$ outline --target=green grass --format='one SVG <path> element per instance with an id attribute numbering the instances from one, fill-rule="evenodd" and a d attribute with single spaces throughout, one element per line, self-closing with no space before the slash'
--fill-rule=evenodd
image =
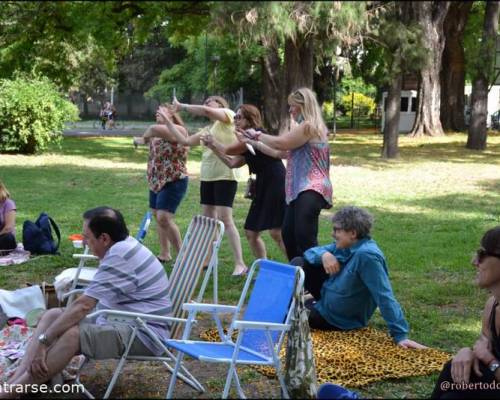
<path id="1" fill-rule="evenodd" d="M 483 153 L 464 149 L 466 135 L 452 134 L 442 138 L 415 140 L 400 136 L 401 158 L 392 162 L 379 159 L 382 136 L 368 132 L 338 134 L 331 144 L 333 162 L 331 176 L 334 186 L 334 208 L 323 212 L 320 221 L 320 244 L 331 241 L 330 215 L 343 206 L 352 204 L 368 208 L 376 218 L 373 234 L 388 259 L 392 284 L 397 298 L 401 303 L 411 327 L 411 338 L 427 345 L 451 352 L 472 344 L 479 333 L 481 311 L 488 295 L 474 286 L 475 272 L 469 261 L 485 230 L 500 223 L 500 135 L 489 135 L 488 150 Z M 147 186 L 145 176 L 147 153 L 145 147 L 134 151 L 130 138 L 65 138 L 61 148 L 54 147 L 44 154 L 34 156 L 0 155 L 0 177 L 11 191 L 18 208 L 18 240 L 21 236 L 22 220 L 34 220 L 41 211 L 46 211 L 56 220 L 62 231 L 61 256 L 44 256 L 24 265 L 1 268 L 0 273 L 0 287 L 13 290 L 27 282 L 51 281 L 62 269 L 76 265 L 70 254 L 74 252 L 67 235 L 80 232 L 82 211 L 98 205 L 109 205 L 122 210 L 132 233 L 136 232 L 147 205 Z M 376 383 L 357 390 L 365 397 L 404 398 L 429 397 L 437 377 L 432 376 Z M 200 211 L 198 179 L 201 151 L 196 147 L 190 153 L 188 166 L 191 178 L 187 196 L 179 208 L 176 219 L 183 234 L 192 216 Z M 233 266 L 231 253 L 225 238 L 220 251 L 219 296 L 222 302 L 234 303 L 239 295 L 243 282 L 230 276 Z M 249 203 L 243 196 L 244 185 L 240 185 L 235 203 L 235 220 L 241 234 L 245 261 L 250 264 L 253 259 L 242 230 Z M 270 258 L 284 261 L 280 252 L 266 233 L 265 237 Z M 154 223 L 144 243 L 154 251 L 159 251 Z M 377 312 L 370 324 L 381 329 L 387 328 Z M 247 176 L 243 168 L 242 181 Z"/>

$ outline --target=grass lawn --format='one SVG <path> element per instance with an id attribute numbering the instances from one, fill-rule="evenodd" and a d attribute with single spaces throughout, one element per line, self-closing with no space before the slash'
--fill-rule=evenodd
<path id="1" fill-rule="evenodd" d="M 487 152 L 465 150 L 465 134 L 450 134 L 445 137 L 416 140 L 400 136 L 401 159 L 387 162 L 379 159 L 382 135 L 367 131 L 354 133 L 339 132 L 331 144 L 333 165 L 330 173 L 334 184 L 334 208 L 321 213 L 319 241 L 324 244 L 331 240 L 329 216 L 343 206 L 352 204 L 368 208 L 376 217 L 373 234 L 388 259 L 393 288 L 410 324 L 411 338 L 427 345 L 451 352 L 473 344 L 479 332 L 481 311 L 488 294 L 474 286 L 475 272 L 469 261 L 484 231 L 500 223 L 500 138 L 498 134 L 489 136 Z M 110 205 L 123 211 L 131 231 L 134 235 L 148 204 L 147 185 L 145 177 L 147 148 L 134 149 L 129 138 L 65 138 L 60 149 L 55 146 L 45 153 L 37 156 L 0 155 L 0 178 L 5 182 L 17 204 L 18 212 L 17 234 L 20 241 L 22 222 L 27 219 L 33 220 L 44 210 L 55 219 L 62 231 L 61 256 L 44 256 L 24 265 L 1 268 L 0 273 L 0 288 L 15 289 L 27 282 L 51 281 L 63 269 L 77 264 L 71 257 L 73 249 L 67 236 L 81 231 L 81 215 L 86 209 L 100 205 Z M 436 375 L 373 384 L 356 391 L 365 397 L 404 398 L 429 397 L 436 379 Z M 201 150 L 194 147 L 189 157 L 190 184 L 186 198 L 178 209 L 177 221 L 183 234 L 192 216 L 199 212 L 199 173 Z M 244 281 L 230 277 L 233 267 L 228 241 L 224 238 L 220 253 L 219 296 L 222 302 L 233 303 L 239 296 Z M 253 259 L 242 229 L 250 201 L 243 199 L 243 183 L 239 188 L 235 204 L 235 221 L 241 232 L 245 261 L 250 264 Z M 154 251 L 159 251 L 154 223 L 144 243 Z M 280 252 L 266 233 L 269 258 L 284 261 Z M 387 329 L 384 322 L 377 313 L 370 324 L 381 329 Z M 242 168 L 242 181 L 247 177 L 246 168 Z"/>

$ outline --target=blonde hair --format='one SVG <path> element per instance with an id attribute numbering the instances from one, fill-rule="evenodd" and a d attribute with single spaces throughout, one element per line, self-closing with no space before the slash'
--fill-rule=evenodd
<path id="1" fill-rule="evenodd" d="M 10 194 L 9 192 L 1 180 L 0 181 L 0 202 L 3 202 L 9 198 L 10 198 Z"/>
<path id="2" fill-rule="evenodd" d="M 288 97 L 288 103 L 296 105 L 300 108 L 302 116 L 309 126 L 317 136 L 322 137 L 322 133 L 327 133 L 328 130 L 322 116 L 322 113 L 318 103 L 314 92 L 308 88 L 303 87 L 292 92 Z"/>
<path id="3" fill-rule="evenodd" d="M 215 95 L 214 96 L 210 96 L 205 100 L 205 104 L 208 100 L 212 100 L 216 102 L 223 108 L 225 108 L 229 109 L 229 104 L 223 97 Z"/>

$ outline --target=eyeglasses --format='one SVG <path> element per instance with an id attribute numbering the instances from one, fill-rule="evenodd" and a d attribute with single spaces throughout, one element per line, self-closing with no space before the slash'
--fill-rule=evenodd
<path id="1" fill-rule="evenodd" d="M 344 228 L 336 226 L 333 227 L 333 232 L 336 233 L 336 232 L 344 230 Z"/>
<path id="2" fill-rule="evenodd" d="M 493 257 L 500 258 L 500 254 L 489 253 L 488 251 L 483 248 L 481 248 L 476 251 L 476 258 L 478 262 L 482 262 L 484 258 L 488 256 Z"/>
<path id="3" fill-rule="evenodd" d="M 245 117 L 239 114 L 236 114 L 234 117 L 235 120 L 245 119 Z"/>

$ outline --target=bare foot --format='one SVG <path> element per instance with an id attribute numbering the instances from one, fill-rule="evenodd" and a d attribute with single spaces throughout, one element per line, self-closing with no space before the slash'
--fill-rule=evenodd
<path id="1" fill-rule="evenodd" d="M 243 265 L 244 266 L 236 266 L 232 274 L 232 276 L 244 276 L 248 273 L 248 269 L 247 267 Z"/>

